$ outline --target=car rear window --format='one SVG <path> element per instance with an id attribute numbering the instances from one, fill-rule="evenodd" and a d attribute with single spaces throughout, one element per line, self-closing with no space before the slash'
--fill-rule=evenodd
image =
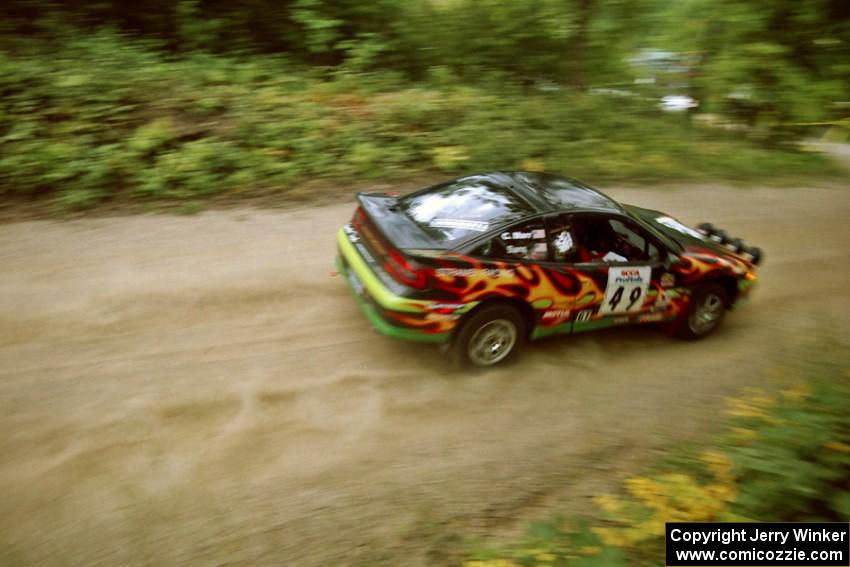
<path id="1" fill-rule="evenodd" d="M 520 219 L 533 212 L 529 205 L 505 188 L 498 185 L 487 179 L 472 177 L 437 186 L 411 195 L 400 200 L 399 208 L 436 241 L 441 243 L 460 242 L 508 222 Z"/>

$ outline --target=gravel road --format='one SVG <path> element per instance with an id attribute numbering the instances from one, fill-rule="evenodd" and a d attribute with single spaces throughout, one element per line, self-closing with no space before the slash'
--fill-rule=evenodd
<path id="1" fill-rule="evenodd" d="M 610 489 L 671 441 L 689 439 L 716 426 L 726 397 L 744 386 L 776 387 L 783 379 L 775 369 L 792 353 L 810 345 L 824 327 L 846 338 L 850 329 L 850 186 L 764 189 L 700 186 L 674 190 L 608 189 L 618 200 L 666 211 L 690 224 L 707 220 L 766 249 L 766 260 L 753 302 L 728 317 L 717 335 L 698 343 L 682 343 L 651 329 L 619 329 L 533 343 L 514 367 L 469 375 L 452 371 L 436 348 L 395 341 L 372 332 L 340 278 L 333 275 L 334 231 L 352 215 L 353 204 L 286 210 L 220 210 L 189 217 L 150 215 L 0 224 L 0 563 L 12 565 L 294 565 L 298 566 L 450 564 L 461 539 L 486 534 L 504 538 L 550 511 L 586 511 L 591 495 Z"/>

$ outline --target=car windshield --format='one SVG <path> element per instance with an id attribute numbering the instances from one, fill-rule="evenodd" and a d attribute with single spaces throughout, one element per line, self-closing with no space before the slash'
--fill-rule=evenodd
<path id="1" fill-rule="evenodd" d="M 551 205 L 559 209 L 584 207 L 585 208 L 602 208 L 619 210 L 620 206 L 610 198 L 596 190 L 577 181 L 547 174 L 526 172 L 516 175 L 517 179 L 525 182 L 528 186 L 536 188 L 539 195 Z"/>
<path id="2" fill-rule="evenodd" d="M 413 194 L 400 200 L 399 208 L 418 224 L 420 228 L 440 243 L 457 243 L 482 233 L 507 222 L 519 219 L 533 212 L 527 204 L 505 188 L 498 185 L 491 179 L 480 177 L 468 177 Z"/>

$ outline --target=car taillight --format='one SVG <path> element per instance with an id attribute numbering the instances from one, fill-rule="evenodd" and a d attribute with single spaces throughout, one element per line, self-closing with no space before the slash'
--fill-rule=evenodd
<path id="1" fill-rule="evenodd" d="M 365 214 L 361 207 L 358 207 L 355 211 L 354 215 L 353 215 L 351 223 L 354 228 L 359 231 L 365 218 Z"/>
<path id="2" fill-rule="evenodd" d="M 384 266 L 385 271 L 391 275 L 395 280 L 403 284 L 416 289 L 424 289 L 426 286 L 426 281 L 425 272 L 414 264 L 408 261 L 397 251 L 393 250 L 388 252 Z"/>

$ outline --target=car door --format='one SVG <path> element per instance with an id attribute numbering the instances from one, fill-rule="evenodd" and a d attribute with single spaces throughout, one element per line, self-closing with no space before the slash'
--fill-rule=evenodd
<path id="1" fill-rule="evenodd" d="M 663 259 L 664 250 L 655 239 L 630 219 L 622 216 L 586 213 L 569 215 L 576 250 L 572 267 L 585 286 L 585 292 L 576 298 L 572 331 L 577 332 L 618 325 L 663 319 L 663 307 L 661 282 L 666 272 Z"/>
<path id="2" fill-rule="evenodd" d="M 477 301 L 492 297 L 500 296 L 520 299 L 532 304 L 541 294 L 541 273 L 538 268 L 538 264 L 547 260 L 549 256 L 543 219 L 537 217 L 518 222 L 489 235 L 472 246 L 468 254 L 473 259 L 476 266 L 476 276 L 468 279 L 470 293 L 466 294 L 467 300 Z"/>
<path id="3" fill-rule="evenodd" d="M 510 226 L 474 245 L 469 254 L 481 265 L 485 274 L 492 274 L 475 283 L 476 295 L 472 297 L 477 300 L 489 296 L 498 295 L 521 299 L 533 309 L 535 316 L 534 324 L 535 329 L 542 324 L 548 328 L 559 327 L 553 332 L 570 332 L 570 326 L 564 327 L 571 317 L 575 296 L 578 288 L 576 280 L 552 259 L 552 235 L 547 229 L 548 221 L 537 217 Z"/>

